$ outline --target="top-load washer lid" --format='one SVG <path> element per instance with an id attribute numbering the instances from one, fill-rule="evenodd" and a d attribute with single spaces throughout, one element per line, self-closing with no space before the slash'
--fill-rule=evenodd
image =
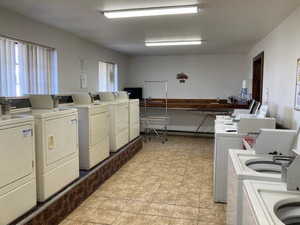
<path id="1" fill-rule="evenodd" d="M 270 129 L 261 129 L 259 134 L 256 140 L 256 142 L 253 148 L 257 154 L 266 154 L 281 155 L 279 154 L 286 155 L 290 155 L 292 154 L 292 150 L 294 145 L 296 136 L 297 136 L 297 132 L 296 130 L 292 130 Z"/>

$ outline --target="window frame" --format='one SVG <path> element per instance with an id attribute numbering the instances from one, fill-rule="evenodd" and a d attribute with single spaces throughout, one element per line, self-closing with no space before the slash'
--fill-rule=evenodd
<path id="1" fill-rule="evenodd" d="M 114 92 L 118 91 L 119 87 L 118 83 L 119 81 L 119 76 L 118 65 L 117 63 L 102 61 L 100 61 L 102 60 L 98 61 L 98 91 L 103 92 Z M 110 76 L 108 68 L 109 64 L 113 66 L 113 74 L 114 72 L 113 78 L 114 76 L 112 88 L 109 88 L 110 84 L 109 85 Z M 101 67 L 101 66 L 105 65 L 105 68 Z M 105 75 L 101 74 L 105 71 Z M 105 80 L 104 81 L 102 80 L 105 76 Z M 103 83 L 105 84 L 102 84 Z"/>
<path id="2" fill-rule="evenodd" d="M 58 57 L 57 50 L 54 48 L 39 44 L 18 39 L 8 37 L 0 34 L 0 38 L 11 41 L 15 43 L 14 50 L 15 55 L 14 58 L 15 62 L 13 64 L 15 77 L 15 81 L 13 86 L 15 87 L 15 91 L 14 95 L 18 97 L 23 96 L 29 94 L 34 94 L 29 88 L 29 84 L 23 80 L 28 80 L 31 76 L 29 69 L 28 49 L 25 46 L 25 52 L 24 57 L 20 49 L 21 45 L 30 46 L 30 45 L 46 49 L 49 51 L 50 61 L 49 59 L 50 75 L 48 78 L 48 88 L 44 91 L 50 94 L 57 94 L 59 85 L 58 82 Z M 25 64 L 25 67 L 21 69 L 21 65 Z M 22 58 L 25 61 L 21 61 L 21 56 Z"/>

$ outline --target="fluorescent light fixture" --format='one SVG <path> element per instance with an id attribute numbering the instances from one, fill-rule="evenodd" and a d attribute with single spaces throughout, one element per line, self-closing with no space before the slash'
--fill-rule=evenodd
<path id="1" fill-rule="evenodd" d="M 110 19 L 119 18 L 141 17 L 154 16 L 166 15 L 185 14 L 195 14 L 199 12 L 198 6 L 196 5 L 190 5 L 188 6 L 183 6 L 163 7 L 150 8 L 132 9 L 121 10 L 105 11 L 103 12 L 106 17 Z"/>
<path id="2" fill-rule="evenodd" d="M 201 40 L 188 40 L 190 41 L 186 40 L 188 41 L 167 41 L 151 42 L 145 42 L 145 45 L 148 47 L 165 46 L 177 46 L 194 45 L 200 45 L 204 42 Z"/>

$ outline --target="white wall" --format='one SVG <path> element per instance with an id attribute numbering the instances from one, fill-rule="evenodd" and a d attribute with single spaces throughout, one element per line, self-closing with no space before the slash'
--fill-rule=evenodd
<path id="1" fill-rule="evenodd" d="M 168 56 L 146 56 L 132 57 L 130 60 L 130 66 L 128 78 L 126 85 L 129 86 L 142 86 L 145 80 L 153 81 L 154 80 L 168 80 L 169 89 L 168 93 L 170 98 L 218 98 L 216 97 L 226 98 L 231 95 L 238 95 L 242 85 L 242 80 L 247 79 L 248 78 L 247 67 L 247 54 L 243 55 L 190 55 Z M 145 90 L 145 96 L 154 98 L 163 97 L 162 89 L 153 87 Z M 184 72 L 189 75 L 189 79 L 185 84 L 181 84 L 176 79 L 176 75 L 180 72 Z"/>
<path id="2" fill-rule="evenodd" d="M 270 106 L 270 112 L 272 116 L 276 116 L 279 123 L 289 128 L 295 127 L 300 124 L 300 113 L 294 110 L 295 85 L 296 77 L 296 68 L 297 60 L 300 56 L 300 7 L 292 14 L 264 39 L 255 45 L 249 54 L 248 67 L 250 72 L 248 76 L 252 77 L 252 58 L 264 50 L 265 55 L 264 74 L 264 96 L 263 94 L 264 101 L 267 101 Z"/>
<path id="3" fill-rule="evenodd" d="M 168 98 L 175 98 L 201 99 L 210 98 L 226 98 L 231 95 L 238 95 L 242 86 L 242 81 L 248 78 L 247 67 L 247 55 L 190 55 L 168 56 L 145 56 L 133 57 L 130 59 L 129 74 L 126 86 L 143 86 L 145 80 L 151 81 L 160 80 L 168 80 Z M 169 130 L 186 131 L 195 131 L 204 118 L 202 114 L 198 112 L 175 110 L 169 110 L 170 122 L 168 128 Z M 162 86 L 154 85 L 150 85 L 144 91 L 144 97 L 160 98 L 164 96 L 164 90 Z M 209 118 L 201 128 L 200 132 L 213 132 L 213 121 Z M 176 74 L 183 72 L 189 74 L 189 80 L 184 84 L 179 83 L 176 79 Z"/>
<path id="4" fill-rule="evenodd" d="M 88 89 L 94 91 L 98 89 L 98 61 L 100 60 L 113 62 L 119 64 L 119 85 L 122 90 L 127 73 L 128 57 L 113 51 L 100 47 L 97 45 L 82 39 L 70 33 L 64 31 L 32 20 L 3 8 L 0 8 L 0 34 L 20 39 L 37 43 L 51 47 L 56 48 L 58 53 L 59 90 L 61 92 L 80 91 L 80 60 L 83 59 L 86 61 L 86 69 L 88 77 Z"/>

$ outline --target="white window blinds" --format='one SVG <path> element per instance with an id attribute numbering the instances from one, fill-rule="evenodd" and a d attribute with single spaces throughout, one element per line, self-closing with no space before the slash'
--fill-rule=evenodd
<path id="1" fill-rule="evenodd" d="M 14 96 L 16 93 L 16 42 L 10 40 L 4 39 L 0 37 L 0 95 L 3 96 Z"/>
<path id="2" fill-rule="evenodd" d="M 33 45 L 27 45 L 28 69 L 28 93 L 33 94 L 50 94 L 54 92 L 55 86 L 55 74 L 53 73 L 52 56 L 53 53 L 51 49 Z"/>
<path id="3" fill-rule="evenodd" d="M 55 50 L 50 48 L 43 47 L 36 45 L 15 41 L 0 37 L 0 88 L 0 95 L 5 96 L 20 96 L 28 94 L 49 94 L 57 92 L 57 79 L 56 56 Z"/>
<path id="4" fill-rule="evenodd" d="M 105 92 L 110 91 L 108 92 L 117 91 L 118 89 L 118 77 L 117 64 L 103 62 L 99 62 L 99 91 Z"/>

